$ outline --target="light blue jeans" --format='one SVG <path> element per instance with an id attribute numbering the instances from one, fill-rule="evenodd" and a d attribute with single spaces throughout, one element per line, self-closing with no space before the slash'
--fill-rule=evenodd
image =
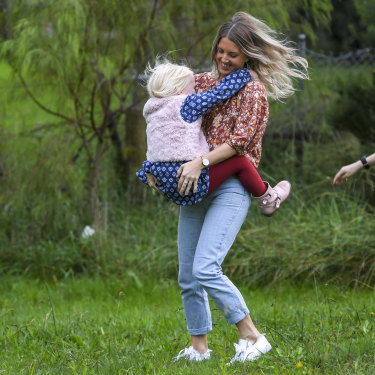
<path id="1" fill-rule="evenodd" d="M 191 335 L 199 335 L 206 334 L 212 330 L 211 315 L 208 300 L 208 294 L 220 310 L 229 324 L 234 324 L 242 320 L 248 315 L 249 311 L 241 294 L 231 281 L 223 274 L 221 266 L 245 219 L 250 205 L 250 197 L 237 178 L 229 179 L 200 203 L 192 206 L 181 206 L 180 211 L 178 230 L 179 279 L 188 332 Z"/>

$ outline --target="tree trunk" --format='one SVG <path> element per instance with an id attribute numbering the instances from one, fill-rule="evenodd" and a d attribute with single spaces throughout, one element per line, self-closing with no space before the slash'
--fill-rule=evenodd
<path id="1" fill-rule="evenodd" d="M 135 197 L 136 196 L 140 196 L 143 190 L 139 188 L 141 183 L 136 176 L 136 171 L 142 167 L 142 163 L 146 158 L 146 124 L 142 114 L 142 109 L 139 107 L 131 107 L 126 111 L 125 132 L 125 157 L 126 161 L 125 168 L 126 173 L 125 177 L 127 185 L 129 189 L 129 196 Z"/>
<path id="2" fill-rule="evenodd" d="M 8 16 L 7 11 L 8 13 L 8 0 L 0 0 L 0 15 L 2 15 L 3 20 L 0 31 L 1 36 L 5 39 L 9 39 L 9 29 L 7 20 Z"/>
<path id="3" fill-rule="evenodd" d="M 95 157 L 92 168 L 89 183 L 89 212 L 91 220 L 94 225 L 97 224 L 98 217 L 97 212 L 97 198 L 98 184 L 100 173 L 100 167 L 103 154 L 103 143 L 99 138 L 98 140 Z"/>
<path id="4" fill-rule="evenodd" d="M 124 176 L 126 176 L 126 160 L 124 154 L 124 147 L 118 131 L 117 132 L 118 126 L 117 121 L 119 121 L 115 119 L 114 111 L 109 114 L 109 121 L 108 130 L 111 135 L 111 142 L 114 147 L 116 151 L 115 168 L 116 173 L 120 178 L 123 187 L 126 188 L 126 182 Z"/>

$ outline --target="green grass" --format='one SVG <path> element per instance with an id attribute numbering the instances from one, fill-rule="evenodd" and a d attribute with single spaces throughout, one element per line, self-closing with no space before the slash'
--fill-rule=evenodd
<path id="1" fill-rule="evenodd" d="M 284 283 L 272 287 L 258 288 L 242 287 L 241 290 L 250 308 L 253 319 L 261 332 L 265 332 L 273 347 L 272 351 L 255 362 L 235 365 L 229 368 L 225 365 L 234 354 L 233 342 L 237 341 L 236 329 L 226 324 L 220 313 L 212 305 L 214 328 L 209 337 L 212 359 L 204 363 L 171 362 L 178 351 L 189 344 L 177 282 L 165 280 L 141 280 L 133 273 L 124 278 L 92 279 L 86 278 L 65 280 L 49 283 L 22 278 L 2 278 L 0 284 L 0 309 L 2 328 L 0 343 L 0 373 L 11 374 L 220 374 L 369 374 L 375 373 L 375 306 L 374 291 L 370 288 L 347 289 L 339 285 L 310 283 L 298 286 Z"/>

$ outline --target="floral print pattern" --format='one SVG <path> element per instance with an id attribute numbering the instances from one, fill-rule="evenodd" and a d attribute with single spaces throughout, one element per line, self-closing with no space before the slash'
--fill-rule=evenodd
<path id="1" fill-rule="evenodd" d="M 229 99 L 211 109 L 203 117 L 202 128 L 211 151 L 222 144 L 226 143 L 235 149 L 238 155 L 245 155 L 252 163 L 257 168 L 260 162 L 262 147 L 262 140 L 267 124 L 269 113 L 269 107 L 265 88 L 261 82 L 252 80 L 236 94 Z M 215 87 L 218 83 L 214 77 L 214 72 L 208 72 L 195 75 L 195 88 L 197 93 L 206 91 Z"/>

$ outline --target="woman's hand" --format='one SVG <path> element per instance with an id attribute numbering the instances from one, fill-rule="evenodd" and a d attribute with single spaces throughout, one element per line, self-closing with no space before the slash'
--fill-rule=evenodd
<path id="1" fill-rule="evenodd" d="M 202 163 L 200 157 L 181 165 L 177 173 L 176 177 L 179 178 L 178 188 L 180 195 L 188 195 L 191 188 L 193 185 L 193 192 L 196 193 L 198 186 L 198 180 L 200 176 L 202 168 Z"/>
<path id="2" fill-rule="evenodd" d="M 342 183 L 343 182 L 347 182 L 349 177 L 350 177 L 359 171 L 363 166 L 360 160 L 356 162 L 342 167 L 339 171 L 334 178 L 333 183 L 334 185 L 338 185 Z"/>
<path id="3" fill-rule="evenodd" d="M 198 186 L 198 180 L 200 176 L 203 166 L 201 157 L 195 159 L 186 163 L 182 164 L 177 173 L 176 177 L 179 178 L 178 187 L 179 192 L 182 196 L 183 194 L 188 195 L 191 188 L 193 185 L 193 193 L 197 192 Z M 223 161 L 237 154 L 236 152 L 232 147 L 225 143 L 208 153 L 201 156 L 210 159 L 210 165 L 214 165 Z"/>
<path id="4" fill-rule="evenodd" d="M 148 183 L 149 186 L 156 191 L 161 194 L 163 194 L 159 189 L 157 186 L 158 185 L 162 184 L 161 183 L 155 176 L 149 173 L 146 173 L 146 175 Z"/>

